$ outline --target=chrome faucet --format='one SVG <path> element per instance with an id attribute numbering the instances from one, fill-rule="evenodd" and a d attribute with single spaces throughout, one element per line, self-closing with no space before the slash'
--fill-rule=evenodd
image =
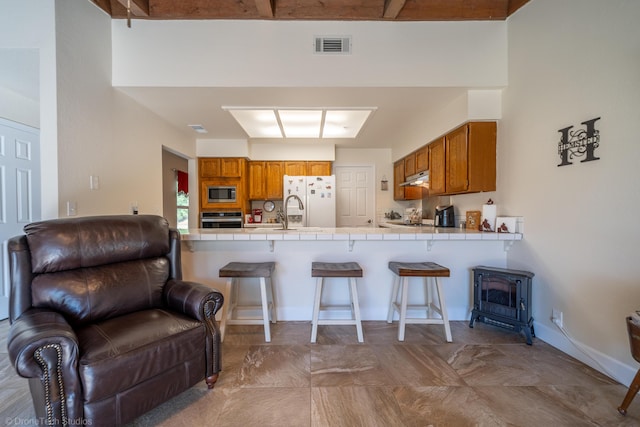
<path id="1" fill-rule="evenodd" d="M 297 196 L 298 195 L 292 194 L 285 199 L 283 208 L 284 210 L 283 218 L 279 216 L 279 217 L 283 219 L 283 228 L 284 230 L 288 230 L 288 203 L 291 198 L 294 198 L 298 200 L 299 205 L 299 209 L 303 211 L 304 207 L 302 200 Z"/>

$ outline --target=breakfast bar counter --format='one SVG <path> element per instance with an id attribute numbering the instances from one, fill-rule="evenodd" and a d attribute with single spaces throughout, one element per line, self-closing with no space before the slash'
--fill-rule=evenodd
<path id="1" fill-rule="evenodd" d="M 450 320 L 468 320 L 472 307 L 472 268 L 481 265 L 506 268 L 506 255 L 510 247 L 523 239 L 521 233 L 490 233 L 454 228 L 437 228 L 432 226 L 398 227 L 391 228 L 367 227 L 339 228 L 309 227 L 287 230 L 257 227 L 232 229 L 192 229 L 182 234 L 182 259 L 184 279 L 205 283 L 220 290 L 224 289 L 225 279 L 218 276 L 219 268 L 230 262 L 276 262 L 274 277 L 274 289 L 278 303 L 277 312 L 279 320 L 311 320 L 315 281 L 311 276 L 311 263 L 315 261 L 330 262 L 358 262 L 365 272 L 359 285 L 360 305 L 363 320 L 384 320 L 386 316 L 391 293 L 393 276 L 388 267 L 389 261 L 433 261 L 451 269 L 451 277 L 443 281 Z M 329 287 L 326 296 L 329 303 L 341 304 L 348 296 L 341 287 Z M 250 292 L 256 287 L 249 287 L 241 293 L 247 304 L 259 301 L 259 294 Z M 420 287 L 413 287 L 417 293 Z"/>

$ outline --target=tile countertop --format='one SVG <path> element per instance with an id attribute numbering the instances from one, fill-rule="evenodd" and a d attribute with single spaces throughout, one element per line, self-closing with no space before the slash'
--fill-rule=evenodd
<path id="1" fill-rule="evenodd" d="M 418 226 L 391 224 L 380 225 L 382 227 L 340 227 L 336 228 L 324 227 L 301 227 L 297 229 L 282 230 L 281 228 L 259 227 L 228 229 L 191 229 L 181 232 L 183 241 L 208 241 L 215 240 L 224 241 L 235 240 L 239 241 L 260 240 L 303 240 L 308 241 L 323 240 L 433 240 L 514 241 L 522 240 L 523 233 L 507 233 L 485 232 L 456 228 L 443 228 L 426 225 Z"/>

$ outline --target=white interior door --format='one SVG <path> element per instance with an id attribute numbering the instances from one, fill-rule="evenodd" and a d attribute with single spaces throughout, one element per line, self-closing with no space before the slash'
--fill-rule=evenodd
<path id="1" fill-rule="evenodd" d="M 2 287 L 0 291 L 0 320 L 8 317 L 9 287 L 6 254 L 6 240 L 13 236 L 22 234 L 24 225 L 39 219 L 41 215 L 40 200 L 40 166 L 39 143 L 39 130 L 0 118 L 0 239 L 3 243 L 2 260 L 0 264 L 0 276 L 2 280 Z"/>
<path id="2" fill-rule="evenodd" d="M 344 166 L 338 165 L 333 167 L 336 177 L 337 205 L 337 214 L 336 223 L 337 227 L 347 227 L 370 226 L 374 225 L 375 217 L 375 174 L 373 165 L 351 166 Z"/>

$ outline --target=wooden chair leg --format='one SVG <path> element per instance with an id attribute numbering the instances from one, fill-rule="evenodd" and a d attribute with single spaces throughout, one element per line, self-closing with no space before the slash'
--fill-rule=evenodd
<path id="1" fill-rule="evenodd" d="M 214 387 L 214 385 L 218 378 L 219 374 L 217 373 L 205 379 L 208 389 L 213 389 Z"/>
<path id="2" fill-rule="evenodd" d="M 636 395 L 640 389 L 640 368 L 634 378 L 623 401 L 621 405 L 618 409 L 619 413 L 626 416 L 627 409 Z"/>

